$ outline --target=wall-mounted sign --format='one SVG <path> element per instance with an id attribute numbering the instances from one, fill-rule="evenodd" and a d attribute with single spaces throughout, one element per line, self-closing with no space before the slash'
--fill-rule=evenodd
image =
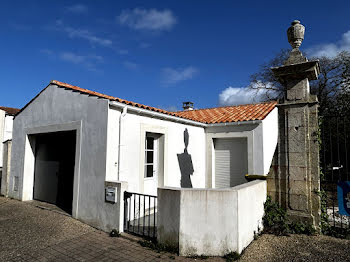
<path id="1" fill-rule="evenodd" d="M 339 214 L 343 215 L 350 216 L 350 181 L 340 181 L 342 182 L 338 182 L 337 189 L 338 198 Z"/>

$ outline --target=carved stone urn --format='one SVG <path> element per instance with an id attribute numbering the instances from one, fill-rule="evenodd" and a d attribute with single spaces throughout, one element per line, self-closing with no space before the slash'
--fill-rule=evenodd
<path id="1" fill-rule="evenodd" d="M 301 23 L 300 25 L 300 21 L 296 20 L 294 20 L 291 24 L 287 31 L 288 41 L 294 49 L 298 49 L 300 46 L 304 38 L 305 28 Z"/>

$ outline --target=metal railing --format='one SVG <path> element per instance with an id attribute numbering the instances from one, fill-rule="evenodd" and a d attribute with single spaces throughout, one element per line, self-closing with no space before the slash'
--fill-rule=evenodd
<path id="1" fill-rule="evenodd" d="M 325 193 L 325 210 L 329 225 L 337 232 L 349 232 L 350 228 L 350 217 L 339 213 L 338 196 L 337 187 L 340 182 L 349 181 L 350 177 L 350 116 L 322 116 L 320 122 L 321 134 L 320 138 L 321 142 L 320 152 L 321 182 L 321 188 Z"/>
<path id="2" fill-rule="evenodd" d="M 152 238 L 156 238 L 157 234 L 157 196 L 150 195 L 130 192 L 124 191 L 124 231 L 130 233 L 145 237 Z"/>

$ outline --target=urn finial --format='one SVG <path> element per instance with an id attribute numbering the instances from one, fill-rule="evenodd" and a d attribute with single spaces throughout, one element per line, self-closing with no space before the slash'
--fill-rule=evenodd
<path id="1" fill-rule="evenodd" d="M 298 49 L 300 46 L 304 38 L 305 28 L 300 22 L 299 20 L 294 20 L 291 24 L 287 31 L 288 41 L 291 45 L 293 49 Z"/>

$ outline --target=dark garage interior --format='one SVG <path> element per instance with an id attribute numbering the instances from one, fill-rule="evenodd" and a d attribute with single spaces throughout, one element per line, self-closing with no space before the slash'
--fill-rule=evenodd
<path id="1" fill-rule="evenodd" d="M 35 135 L 36 144 L 35 145 L 35 158 L 34 181 L 34 193 L 33 198 L 36 200 L 47 202 L 55 205 L 70 214 L 72 214 L 73 188 L 74 176 L 75 156 L 76 138 L 76 131 L 63 131 L 61 132 L 48 133 Z"/>

